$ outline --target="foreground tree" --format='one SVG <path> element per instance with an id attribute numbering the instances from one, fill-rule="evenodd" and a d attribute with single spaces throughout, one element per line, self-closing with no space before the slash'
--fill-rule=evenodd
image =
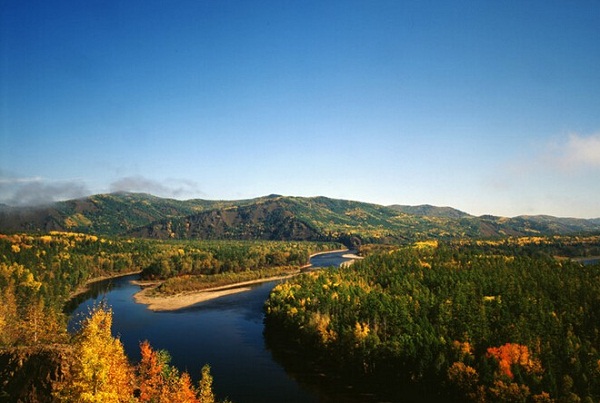
<path id="1" fill-rule="evenodd" d="M 200 381 L 200 390 L 199 399 L 200 403 L 215 403 L 215 398 L 214 394 L 212 390 L 212 386 L 213 378 L 210 372 L 210 367 L 207 363 L 202 369 L 202 377 Z"/>
<path id="2" fill-rule="evenodd" d="M 205 403 L 197 398 L 198 391 L 193 386 L 189 375 L 186 371 L 180 374 L 178 370 L 169 364 L 170 356 L 164 351 L 154 351 L 147 340 L 140 344 L 141 354 L 141 358 L 138 368 L 140 393 L 139 402 L 165 403 L 169 402 L 188 403 Z"/>
<path id="3" fill-rule="evenodd" d="M 203 366 L 199 389 L 193 385 L 191 378 L 187 372 L 182 373 L 176 368 L 170 365 L 170 355 L 165 351 L 152 349 L 148 341 L 140 343 L 141 359 L 135 370 L 128 361 L 121 342 L 111 334 L 112 312 L 103 305 L 94 309 L 89 317 L 83 321 L 81 330 L 75 339 L 70 375 L 54 385 L 53 399 L 58 402 L 97 403 L 118 403 L 131 402 L 154 403 L 216 403 L 212 387 L 212 378 L 209 365 Z"/>
<path id="4" fill-rule="evenodd" d="M 91 316 L 83 322 L 83 326 L 75 341 L 75 354 L 71 379 L 63 381 L 56 388 L 55 399 L 60 402 L 119 403 L 133 401 L 134 372 L 125 355 L 122 343 L 111 335 L 112 317 L 112 311 L 102 307 L 98 307 L 92 312 Z"/>

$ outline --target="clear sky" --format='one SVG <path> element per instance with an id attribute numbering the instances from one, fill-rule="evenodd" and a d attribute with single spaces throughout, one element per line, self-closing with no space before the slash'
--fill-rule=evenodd
<path id="1" fill-rule="evenodd" d="M 587 218 L 600 217 L 600 3 L 596 1 L 285 1 L 42 0 L 0 0 L 0 203 L 31 204 L 121 190 L 143 192 L 174 198 L 245 199 L 274 193 L 297 196 L 324 196 L 384 204 L 427 204 L 451 206 L 476 215 L 546 214 Z"/>

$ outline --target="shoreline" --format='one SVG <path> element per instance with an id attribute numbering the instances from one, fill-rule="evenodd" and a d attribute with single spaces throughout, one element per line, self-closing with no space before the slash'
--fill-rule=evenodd
<path id="1" fill-rule="evenodd" d="M 105 275 L 92 278 L 86 281 L 69 294 L 67 302 L 89 291 L 92 284 L 102 281 L 119 278 L 141 273 L 141 269 L 136 271 L 133 271 L 125 273 L 121 273 L 114 275 Z"/>
<path id="2" fill-rule="evenodd" d="M 290 274 L 239 282 L 221 286 L 214 287 L 172 295 L 152 295 L 152 291 L 161 283 L 159 282 L 148 283 L 142 282 L 136 282 L 136 284 L 145 287 L 133 296 L 134 302 L 146 305 L 147 309 L 155 312 L 166 311 L 174 311 L 192 306 L 196 304 L 225 296 L 247 291 L 251 290 L 250 286 L 268 282 L 284 280 L 299 275 L 312 266 L 311 263 L 298 268 L 298 271 Z M 352 253 L 347 253 L 341 256 L 352 260 L 343 263 L 342 267 L 350 265 L 357 259 L 363 258 Z M 309 256 L 309 259 L 315 256 L 328 253 L 345 252 L 350 252 L 349 248 L 329 251 L 319 252 Z"/>
<path id="3" fill-rule="evenodd" d="M 251 290 L 251 286 L 263 283 L 274 281 L 284 280 L 299 275 L 300 271 L 286 275 L 250 280 L 217 287 L 207 288 L 202 290 L 194 291 L 171 295 L 151 295 L 157 284 L 144 288 L 135 294 L 133 298 L 136 303 L 146 305 L 147 309 L 155 312 L 166 311 L 173 311 L 186 308 L 196 304 L 225 296 L 247 291 Z"/>

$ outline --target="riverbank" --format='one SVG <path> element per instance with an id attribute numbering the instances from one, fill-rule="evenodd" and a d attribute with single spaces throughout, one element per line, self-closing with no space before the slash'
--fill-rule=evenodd
<path id="1" fill-rule="evenodd" d="M 250 286 L 272 281 L 280 281 L 297 275 L 301 272 L 297 272 L 289 275 L 272 277 L 240 282 L 233 284 L 205 289 L 197 291 L 183 293 L 172 295 L 162 295 L 154 294 L 157 284 L 145 288 L 135 294 L 133 298 L 136 303 L 147 305 L 147 308 L 152 311 L 173 311 L 189 307 L 198 303 L 207 301 L 225 296 L 247 291 L 251 290 Z"/>
<path id="2" fill-rule="evenodd" d="M 92 285 L 98 282 L 107 280 L 111 279 L 115 279 L 141 273 L 141 269 L 136 271 L 133 271 L 125 273 L 121 273 L 113 275 L 107 275 L 95 277 L 86 281 L 86 282 L 79 286 L 72 292 L 70 294 L 68 299 L 69 301 L 89 291 Z"/>
<path id="3" fill-rule="evenodd" d="M 357 260 L 360 260 L 365 258 L 357 255 L 353 253 L 348 253 L 341 256 L 344 258 L 351 259 L 341 264 L 341 267 L 346 267 L 352 264 Z"/>
<path id="4" fill-rule="evenodd" d="M 196 304 L 225 296 L 247 291 L 251 289 L 251 286 L 267 282 L 284 280 L 296 276 L 313 265 L 309 264 L 304 266 L 300 267 L 298 271 L 288 274 L 238 282 L 230 284 L 193 291 L 179 293 L 172 295 L 163 295 L 156 293 L 156 289 L 161 283 L 155 282 L 151 284 L 145 283 L 137 283 L 146 287 L 134 295 L 134 302 L 146 305 L 149 310 L 156 311 L 172 311 L 186 308 Z M 352 260 L 343 263 L 344 266 L 351 264 L 354 260 L 363 258 L 351 253 L 346 253 L 341 257 Z M 322 254 L 350 252 L 350 250 L 344 249 L 331 251 L 321 252 L 310 255 L 309 259 Z"/>

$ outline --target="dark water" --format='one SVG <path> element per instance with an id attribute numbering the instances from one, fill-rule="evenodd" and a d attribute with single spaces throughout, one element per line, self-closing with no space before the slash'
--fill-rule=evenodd
<path id="1" fill-rule="evenodd" d="M 596 256 L 592 257 L 588 257 L 582 258 L 573 259 L 587 266 L 588 265 L 594 265 L 600 263 L 600 257 Z"/>
<path id="2" fill-rule="evenodd" d="M 128 357 L 135 362 L 139 359 L 139 343 L 147 339 L 154 348 L 168 350 L 172 357 L 172 364 L 182 370 L 187 370 L 196 381 L 203 365 L 209 362 L 214 378 L 214 389 L 219 399 L 229 398 L 236 403 L 269 402 L 332 402 L 344 400 L 326 387 L 319 388 L 319 373 L 290 375 L 274 357 L 265 344 L 263 304 L 277 282 L 264 283 L 248 291 L 201 303 L 189 308 L 173 312 L 153 312 L 134 302 L 132 296 L 141 289 L 129 282 L 138 276 L 133 275 L 99 283 L 73 311 L 70 328 L 74 329 L 80 318 L 88 312 L 90 308 L 103 300 L 113 309 L 113 333 L 121 338 Z M 348 259 L 341 257 L 345 253 L 336 252 L 311 258 L 312 266 L 325 267 L 340 264 Z"/>

